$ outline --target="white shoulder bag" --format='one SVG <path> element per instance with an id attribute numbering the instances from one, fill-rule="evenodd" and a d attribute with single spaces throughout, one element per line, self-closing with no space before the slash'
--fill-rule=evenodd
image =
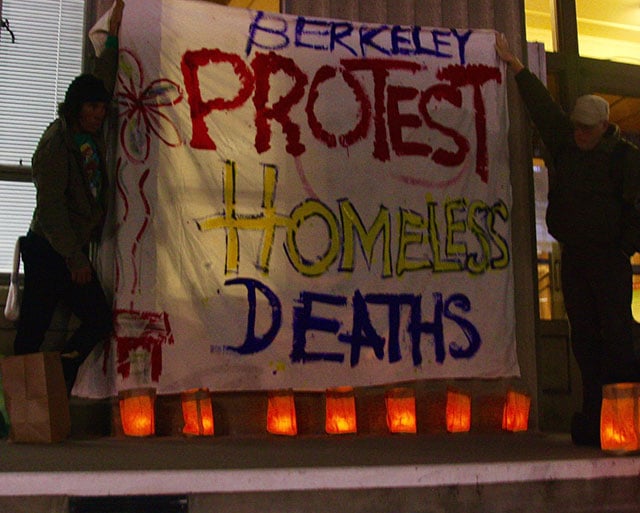
<path id="1" fill-rule="evenodd" d="M 11 274 L 9 288 L 4 313 L 5 318 L 10 321 L 17 321 L 19 318 L 20 310 L 19 287 L 20 254 L 20 238 L 18 238 L 15 244 L 13 265 Z"/>

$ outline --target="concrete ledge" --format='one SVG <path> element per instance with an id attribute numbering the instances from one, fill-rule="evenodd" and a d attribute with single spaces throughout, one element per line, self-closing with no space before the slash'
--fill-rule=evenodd
<path id="1" fill-rule="evenodd" d="M 40 446 L 15 444 L 7 442 L 0 443 L 0 496 L 37 496 L 48 495 L 93 496 L 122 495 L 234 493 L 333 490 L 397 489 L 573 480 L 595 480 L 640 477 L 640 456 L 614 456 L 594 448 L 573 447 L 567 436 L 490 434 L 401 437 L 350 437 L 234 439 L 105 439 Z"/>
<path id="2" fill-rule="evenodd" d="M 534 463 L 444 465 L 312 468 L 221 470 L 192 470 L 77 472 L 23 472 L 3 474 L 0 486 L 0 496 L 51 495 L 89 496 L 191 494 L 295 491 L 417 488 L 567 480 L 585 480 L 636 477 L 640 474 L 640 460 L 607 459 L 589 463 L 572 461 L 546 461 Z"/>

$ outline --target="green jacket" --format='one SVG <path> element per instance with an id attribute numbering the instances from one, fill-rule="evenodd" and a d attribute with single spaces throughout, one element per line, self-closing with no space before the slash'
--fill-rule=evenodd
<path id="1" fill-rule="evenodd" d="M 593 150 L 587 151 L 580 150 L 575 143 L 571 119 L 553 99 L 546 88 L 526 67 L 515 76 L 522 98 L 552 160 L 549 170 L 549 192 L 546 219 L 550 234 L 560 242 L 568 245 L 581 247 L 598 245 L 619 246 L 628 256 L 640 248 L 640 213 L 637 209 L 640 204 L 640 151 L 632 144 L 621 138 L 618 127 L 611 124 L 601 140 Z"/>
<path id="2" fill-rule="evenodd" d="M 64 257 L 70 270 L 80 269 L 90 264 L 85 252 L 89 243 L 99 238 L 105 214 L 106 198 L 95 198 L 91 192 L 88 179 L 83 169 L 81 152 L 74 141 L 72 131 L 63 117 L 59 117 L 49 125 L 42 136 L 32 158 L 32 174 L 36 189 L 36 204 L 30 228 L 35 233 L 47 239 L 54 249 Z M 104 82 L 108 91 L 112 93 L 114 89 L 118 62 L 118 51 L 117 44 L 108 46 L 96 60 L 93 73 Z M 101 174 L 104 180 L 102 190 L 107 190 L 105 166 L 105 146 L 103 134 L 98 134 L 95 140 L 99 152 L 102 169 Z"/>

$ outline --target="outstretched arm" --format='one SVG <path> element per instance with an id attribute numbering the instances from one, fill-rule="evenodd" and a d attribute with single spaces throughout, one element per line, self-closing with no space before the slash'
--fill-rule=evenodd
<path id="1" fill-rule="evenodd" d="M 104 82 L 105 86 L 110 93 L 113 93 L 115 86 L 115 82 L 118 64 L 118 35 L 123 16 L 123 12 L 125 4 L 123 0 L 116 0 L 108 21 L 108 35 L 103 50 L 93 62 L 93 73 Z"/>
<path id="2" fill-rule="evenodd" d="M 501 60 L 505 62 L 514 73 L 514 77 L 521 97 L 548 150 L 555 157 L 560 149 L 566 145 L 568 140 L 573 140 L 573 128 L 568 116 L 563 111 L 559 104 L 554 100 L 545 86 L 536 76 L 529 71 L 511 49 L 505 35 L 501 33 L 496 33 L 495 49 Z"/>
<path id="3" fill-rule="evenodd" d="M 109 21 L 109 35 L 117 36 L 122 19 L 124 4 L 123 0 L 116 0 L 116 2 Z"/>

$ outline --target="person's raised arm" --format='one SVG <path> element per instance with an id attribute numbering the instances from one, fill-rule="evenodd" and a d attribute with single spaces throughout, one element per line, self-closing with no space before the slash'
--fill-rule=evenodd
<path id="1" fill-rule="evenodd" d="M 545 85 L 532 73 L 528 69 L 512 51 L 505 35 L 501 33 L 496 33 L 495 50 L 500 59 L 507 64 L 512 71 L 521 97 L 548 150 L 555 156 L 557 152 L 566 142 L 573 137 L 573 127 L 568 116 L 564 112 L 558 103 L 553 99 Z"/>
<path id="2" fill-rule="evenodd" d="M 109 35 L 117 37 L 120 26 L 122 20 L 122 16 L 124 7 L 124 0 L 116 0 L 115 5 L 110 17 L 109 22 Z"/>
<path id="3" fill-rule="evenodd" d="M 115 88 L 115 83 L 118 64 L 118 50 L 119 44 L 118 39 L 118 35 L 123 16 L 124 4 L 124 0 L 116 0 L 108 22 L 108 34 L 104 48 L 101 54 L 97 55 L 93 63 L 93 69 L 92 73 L 103 81 L 108 92 L 112 94 Z"/>

